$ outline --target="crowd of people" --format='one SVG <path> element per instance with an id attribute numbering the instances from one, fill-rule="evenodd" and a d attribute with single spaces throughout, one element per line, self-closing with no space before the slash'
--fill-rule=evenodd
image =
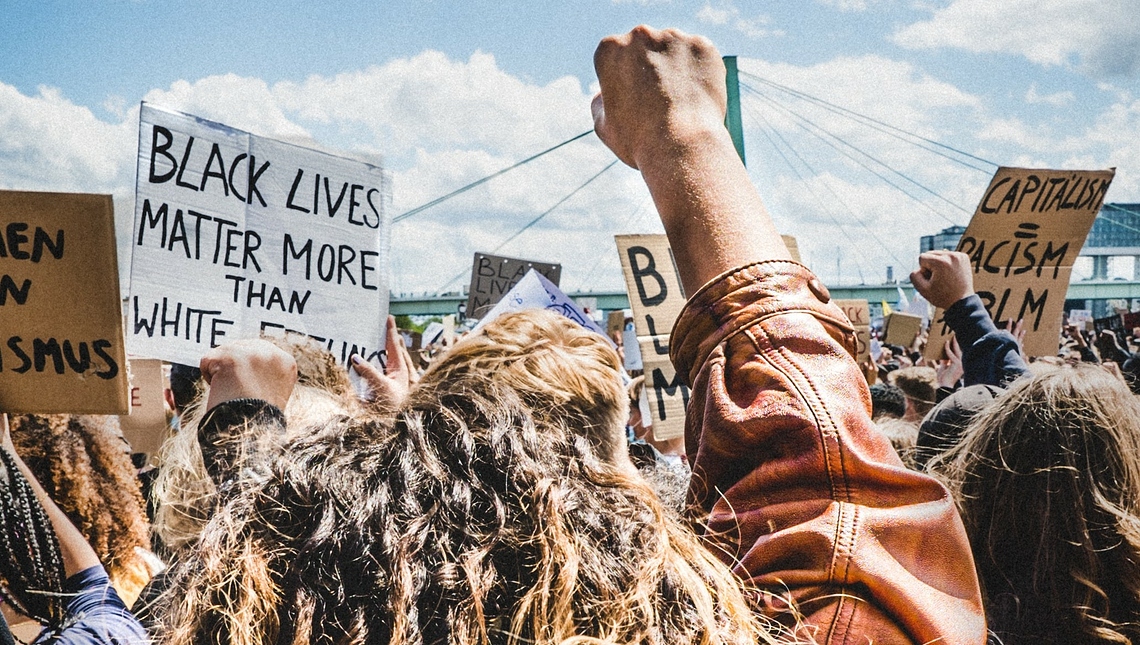
<path id="1" fill-rule="evenodd" d="M 641 172 L 658 207 L 688 299 L 671 335 L 670 358 L 691 391 L 683 439 L 657 441 L 636 407 L 644 379 L 625 379 L 620 356 L 607 339 L 547 310 L 527 310 L 496 318 L 418 367 L 390 318 L 385 371 L 354 360 L 371 393 L 362 399 L 335 358 L 298 338 L 236 341 L 211 350 L 196 367 L 174 366 L 169 399 L 178 429 L 161 451 L 157 470 L 139 469 L 112 420 L 79 416 L 0 415 L 4 549 L 0 569 L 6 623 L 34 620 L 44 643 L 519 645 L 614 643 L 1128 643 L 1140 637 L 1140 402 L 1133 393 L 1134 340 L 1067 330 L 1056 359 L 1027 361 L 1015 332 L 998 328 L 973 290 L 969 259 L 949 250 L 924 253 L 910 281 L 955 332 L 942 360 L 927 365 L 919 346 L 887 348 L 870 367 L 856 363 L 856 332 L 817 277 L 790 258 L 725 131 L 724 66 L 714 47 L 703 38 L 642 27 L 601 41 L 594 58 L 601 89 L 593 104 L 596 133 L 618 158 Z"/>

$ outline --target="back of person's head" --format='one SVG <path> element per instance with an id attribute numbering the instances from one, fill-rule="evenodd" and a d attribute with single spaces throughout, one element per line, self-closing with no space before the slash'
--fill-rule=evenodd
<path id="1" fill-rule="evenodd" d="M 956 497 L 970 537 L 987 602 L 989 626 L 1007 642 L 1123 642 L 1140 637 L 1140 479 L 1140 404 L 1119 379 L 1093 365 L 1049 369 L 1015 382 L 1009 391 L 975 416 L 960 444 L 930 465 L 944 476 Z"/>
<path id="2" fill-rule="evenodd" d="M 218 482 L 213 481 L 205 467 L 198 435 L 198 428 L 205 415 L 204 405 L 208 395 L 208 386 L 202 384 L 202 388 L 183 411 L 178 431 L 163 444 L 158 455 L 159 471 L 150 493 L 155 506 L 153 530 L 165 547 L 175 552 L 194 542 L 215 510 Z M 360 407 L 344 369 L 340 367 L 332 355 L 304 336 L 289 335 L 281 338 L 266 338 L 292 354 L 298 365 L 298 382 L 284 410 L 289 432 L 302 431 L 333 416 L 351 413 Z M 258 451 L 270 450 L 284 438 L 270 433 L 259 433 L 262 428 L 250 425 L 241 430 L 258 435 L 228 437 L 232 441 L 248 441 L 248 446 Z"/>
<path id="3" fill-rule="evenodd" d="M 917 464 L 914 456 L 918 435 L 918 426 L 913 422 L 889 416 L 884 416 L 874 421 L 879 431 L 890 440 L 892 446 L 903 462 L 908 468 L 917 469 Z"/>
<path id="4" fill-rule="evenodd" d="M 885 416 L 900 418 L 906 413 L 906 402 L 905 395 L 901 389 L 888 383 L 877 383 L 869 387 L 872 404 L 872 418 L 877 420 Z"/>
<path id="5" fill-rule="evenodd" d="M 889 374 L 889 381 L 903 392 L 907 401 L 912 405 L 919 418 L 927 414 L 934 406 L 937 386 L 935 369 L 929 367 L 913 366 L 899 369 Z"/>
<path id="6" fill-rule="evenodd" d="M 547 313 L 529 311 L 498 319 L 439 358 L 394 416 L 341 418 L 286 444 L 261 486 L 244 492 L 220 510 L 177 573 L 164 642 L 317 643 L 554 645 L 570 642 L 625 643 L 752 643 L 767 639 L 732 572 L 711 555 L 689 528 L 665 509 L 607 436 L 623 427 L 625 402 L 615 354 L 605 340 Z"/>
<path id="7" fill-rule="evenodd" d="M 150 529 L 145 512 L 145 505 L 127 443 L 121 433 L 117 416 L 57 415 L 24 415 L 11 417 L 12 438 L 15 448 L 48 494 L 82 533 L 107 570 L 114 585 L 126 602 L 131 602 L 150 578 L 150 571 L 139 550 L 150 548 Z"/>
<path id="8" fill-rule="evenodd" d="M 929 461 L 957 445 L 970 422 L 976 414 L 993 403 L 995 398 L 1005 391 L 1001 388 L 990 385 L 975 384 L 957 390 L 930 410 L 919 425 L 915 455 L 916 464 L 923 468 Z"/>
<path id="9" fill-rule="evenodd" d="M 180 414 L 197 396 L 202 385 L 200 368 L 177 363 L 173 363 L 170 370 L 169 381 L 176 414 Z"/>
<path id="10" fill-rule="evenodd" d="M 625 452 L 624 431 L 629 409 L 626 390 L 621 380 L 621 361 L 616 351 L 605 338 L 553 312 L 537 309 L 531 309 L 502 316 L 483 328 L 482 333 L 470 335 L 459 342 L 433 364 L 421 378 L 425 385 L 463 376 L 492 379 L 515 391 L 537 416 L 578 425 L 583 435 L 593 443 L 600 456 L 609 460 L 620 457 Z"/>

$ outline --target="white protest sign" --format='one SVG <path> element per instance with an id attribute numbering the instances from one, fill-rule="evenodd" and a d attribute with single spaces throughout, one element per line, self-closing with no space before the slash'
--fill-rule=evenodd
<path id="1" fill-rule="evenodd" d="M 627 371 L 642 370 L 643 366 L 640 347 L 635 329 L 632 324 L 628 328 L 622 331 L 622 335 L 624 354 L 624 367 Z"/>
<path id="2" fill-rule="evenodd" d="M 189 115 L 159 109 L 144 103 L 140 111 L 139 151 L 128 324 L 128 348 L 132 354 L 194 365 L 209 348 L 231 339 L 292 331 L 310 336 L 344 362 L 354 353 L 373 360 L 381 354 L 388 304 L 387 276 L 390 215 L 387 209 L 388 179 L 380 167 L 334 156 L 261 137 Z"/>
<path id="3" fill-rule="evenodd" d="M 504 314 L 534 308 L 540 308 L 554 311 L 586 328 L 599 334 L 612 345 L 615 345 L 603 329 L 588 316 L 578 305 L 535 269 L 531 269 L 525 275 L 480 321 L 471 332 L 476 333 L 489 322 Z"/>

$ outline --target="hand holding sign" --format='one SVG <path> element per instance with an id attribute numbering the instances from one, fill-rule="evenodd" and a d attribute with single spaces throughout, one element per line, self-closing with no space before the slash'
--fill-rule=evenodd
<path id="1" fill-rule="evenodd" d="M 362 377 L 369 387 L 369 402 L 383 408 L 396 408 L 403 402 L 411 388 L 419 379 L 411 357 L 404 343 L 403 336 L 399 333 L 394 316 L 388 316 L 386 340 L 387 363 L 384 373 L 358 355 L 352 357 L 353 369 Z"/>
<path id="2" fill-rule="evenodd" d="M 212 349 L 201 359 L 200 367 L 203 378 L 210 385 L 207 409 L 211 409 L 224 402 L 245 398 L 261 399 L 284 410 L 297 379 L 297 363 L 289 353 L 264 340 L 241 340 Z"/>
<path id="3" fill-rule="evenodd" d="M 911 282 L 920 295 L 936 307 L 945 309 L 962 299 L 974 293 L 972 269 L 969 258 L 965 253 L 939 250 L 923 253 L 919 258 L 919 269 L 911 274 Z"/>

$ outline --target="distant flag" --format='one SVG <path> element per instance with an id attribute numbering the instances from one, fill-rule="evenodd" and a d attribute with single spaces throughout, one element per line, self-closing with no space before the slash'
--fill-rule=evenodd
<path id="1" fill-rule="evenodd" d="M 904 312 L 914 315 L 922 316 L 924 325 L 928 324 L 930 315 L 930 304 L 922 295 L 916 292 L 913 299 L 906 308 Z"/>
<path id="2" fill-rule="evenodd" d="M 897 286 L 898 299 L 897 304 L 899 311 L 908 312 L 910 305 L 910 303 L 901 286 Z"/>
<path id="3" fill-rule="evenodd" d="M 893 313 L 891 308 L 886 300 L 882 300 L 881 305 L 884 318 L 892 313 Z"/>

